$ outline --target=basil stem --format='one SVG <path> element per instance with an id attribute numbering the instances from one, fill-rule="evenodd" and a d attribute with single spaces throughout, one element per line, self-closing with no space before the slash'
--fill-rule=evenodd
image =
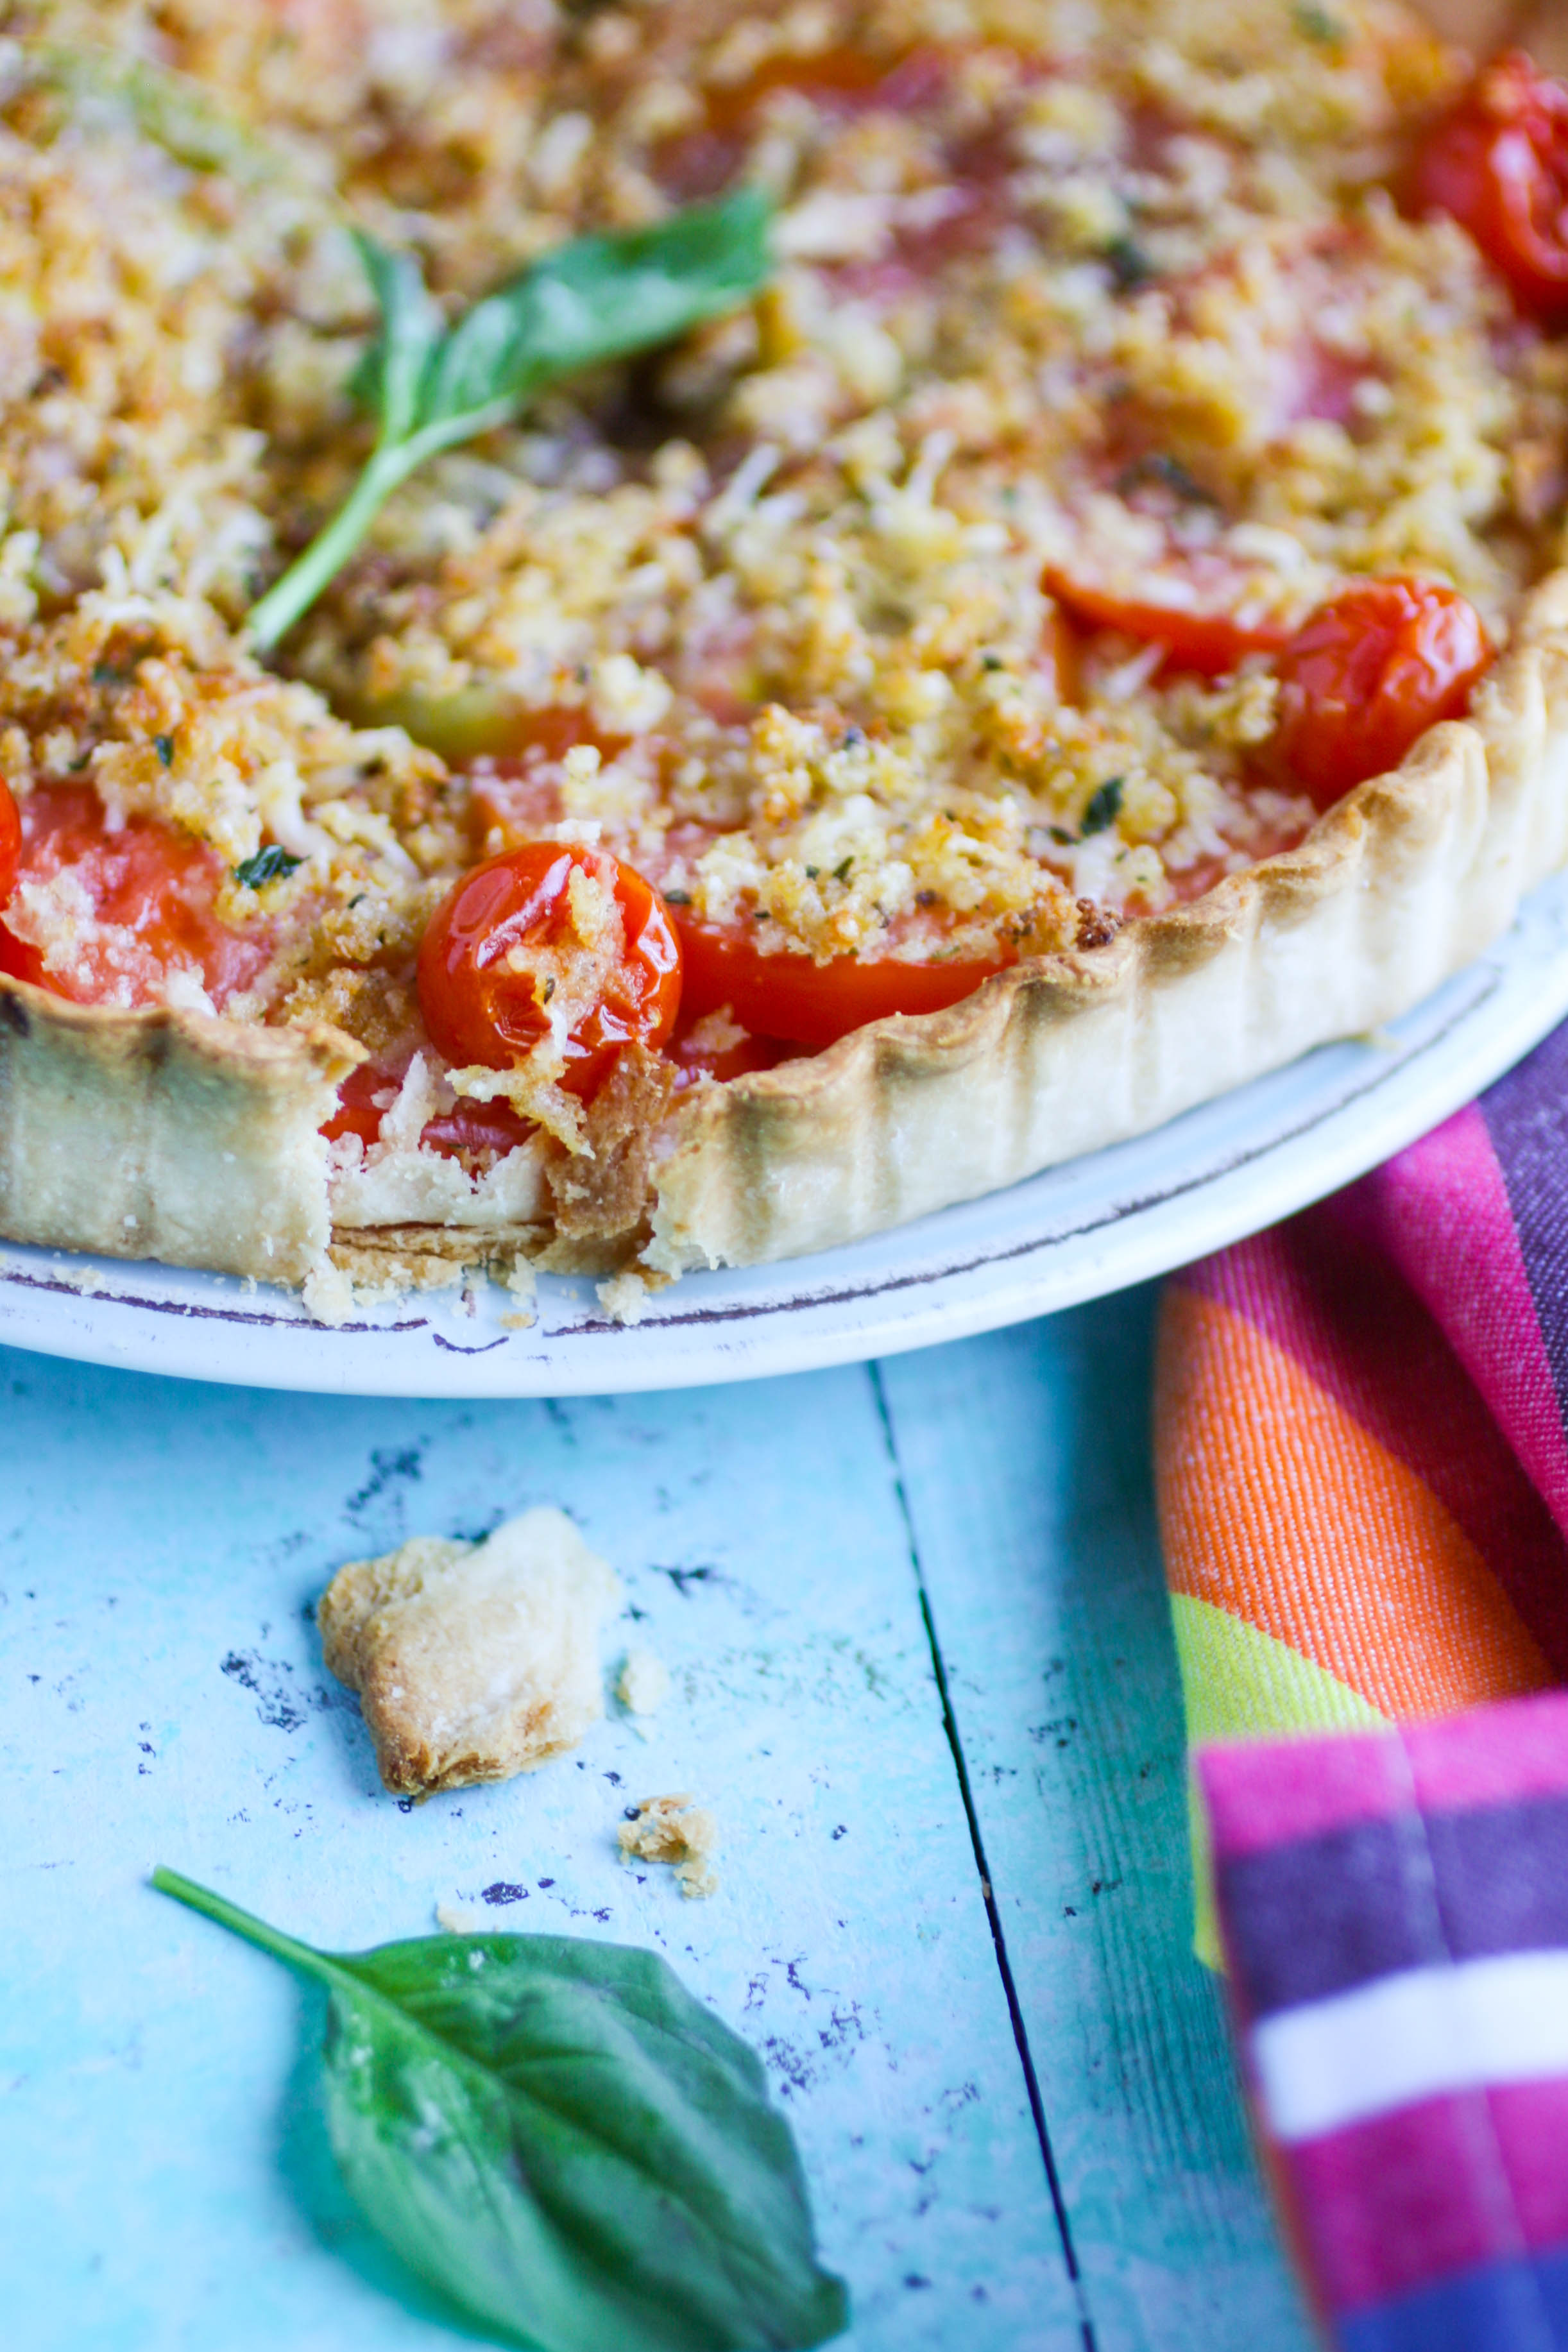
<path id="1" fill-rule="evenodd" d="M 485 2325 L 546 2352 L 783 2352 L 824 2343 L 849 2324 L 845 2289 L 816 2262 L 805 2184 L 788 2126 L 770 2104 L 757 2056 L 687 1991 L 657 1954 L 576 1938 L 500 1935 L 426 1937 L 354 1954 L 322 1954 L 177 1874 L 159 1867 L 153 1885 L 326 1987 L 331 2000 L 324 2060 L 329 2131 L 348 2186 L 369 2220 L 409 2264 Z"/>
<path id="2" fill-rule="evenodd" d="M 655 347 L 745 301 L 768 275 L 768 200 L 759 189 L 744 189 L 718 204 L 689 207 L 651 228 L 569 241 L 483 299 L 447 330 L 412 256 L 393 254 L 360 232 L 355 237 L 382 315 L 382 329 L 355 383 L 378 413 L 380 433 L 374 451 L 344 506 L 252 610 L 247 625 L 250 643 L 263 653 L 276 646 L 353 554 L 390 493 L 436 453 L 510 421 L 545 386 L 591 366 Z"/>

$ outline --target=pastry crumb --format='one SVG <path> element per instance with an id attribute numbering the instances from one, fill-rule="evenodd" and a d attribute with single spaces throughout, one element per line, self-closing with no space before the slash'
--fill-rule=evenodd
<path id="1" fill-rule="evenodd" d="M 693 1805 L 689 1794 L 679 1792 L 640 1801 L 632 1815 L 618 1827 L 617 1839 L 622 1862 L 629 1864 L 635 1858 L 671 1864 L 684 1897 L 694 1900 L 709 1897 L 716 1891 L 720 1881 L 710 1864 L 719 1843 L 718 1823 L 712 1811 Z"/>
<path id="2" fill-rule="evenodd" d="M 656 1654 L 643 1647 L 627 1651 L 616 1684 L 616 1696 L 633 1715 L 644 1716 L 657 1712 L 668 1697 L 672 1685 L 669 1668 Z"/>
<path id="3" fill-rule="evenodd" d="M 455 1935 L 468 1935 L 483 1932 L 489 1925 L 480 1914 L 468 1907 L 437 1902 L 433 1908 L 437 1927 L 444 1933 Z"/>
<path id="4" fill-rule="evenodd" d="M 329 1262 L 315 1268 L 308 1275 L 302 1286 L 302 1301 L 311 1319 L 331 1328 L 340 1328 L 351 1318 L 355 1304 L 353 1287 L 346 1275 L 336 1265 Z"/>
<path id="5" fill-rule="evenodd" d="M 637 1269 L 629 1269 L 596 1285 L 597 1296 L 600 1303 L 614 1321 L 625 1327 L 637 1327 L 647 1315 L 652 1286 Z"/>
<path id="6" fill-rule="evenodd" d="M 507 1292 L 516 1302 L 514 1307 L 499 1318 L 501 1328 L 510 1332 L 531 1328 L 537 1321 L 537 1276 L 534 1267 L 519 1255 L 504 1265 L 499 1264 L 492 1269 Z"/>
<path id="7" fill-rule="evenodd" d="M 512 1777 L 574 1746 L 605 1711 L 598 1644 L 602 1626 L 620 1601 L 620 1583 L 562 1510 L 542 1506 L 506 1524 L 479 1543 L 434 1537 L 416 1537 L 390 1555 L 348 1564 L 338 1571 L 317 1610 L 326 1664 L 338 1679 L 359 1694 L 383 1782 L 395 1795 L 416 1795 Z"/>

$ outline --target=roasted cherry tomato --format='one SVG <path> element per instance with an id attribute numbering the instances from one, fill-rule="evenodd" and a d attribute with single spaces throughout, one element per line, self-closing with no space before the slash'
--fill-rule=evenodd
<path id="1" fill-rule="evenodd" d="M 22 835 L 20 817 L 15 799 L 6 786 L 0 782 L 0 908 L 4 907 L 15 888 L 21 860 Z"/>
<path id="2" fill-rule="evenodd" d="M 605 852 L 577 844 L 531 843 L 486 862 L 463 877 L 433 919 L 421 947 L 417 978 L 421 1007 L 432 1041 L 451 1064 L 504 1068 L 525 1056 L 551 1028 L 550 1002 L 559 989 L 576 1012 L 563 1041 L 567 1068 L 560 1083 L 585 1099 L 607 1078 L 622 1048 L 635 1040 L 657 1049 L 673 1028 L 681 996 L 681 950 L 664 904 L 639 875 Z M 619 912 L 619 941 L 595 924 L 607 892 Z"/>
<path id="3" fill-rule="evenodd" d="M 1492 266 L 1507 279 L 1522 311 L 1549 320 L 1568 316 L 1568 85 L 1542 75 L 1525 54 L 1514 50 L 1489 64 L 1455 110 L 1431 129 L 1415 161 L 1411 187 L 1415 210 L 1449 214 L 1466 228 Z"/>
<path id="4" fill-rule="evenodd" d="M 1479 614 L 1458 592 L 1436 584 L 1394 579 L 1362 582 L 1333 598 L 1310 617 L 1280 656 L 1279 719 L 1270 751 L 1320 809 L 1326 809 L 1359 783 L 1395 767 L 1427 728 L 1464 713 L 1472 688 L 1493 657 Z"/>
<path id="5" fill-rule="evenodd" d="M 984 981 L 1015 959 L 1001 950 L 994 958 L 926 963 L 845 956 L 823 965 L 799 951 L 764 952 L 742 927 L 693 921 L 678 914 L 684 962 L 683 1008 L 693 1020 L 727 1006 L 738 1024 L 756 1037 L 784 1039 L 813 1049 L 826 1046 L 870 1021 L 893 1013 L 916 1014 L 942 1010 L 969 995 Z"/>
<path id="6" fill-rule="evenodd" d="M 1046 588 L 1079 624 L 1089 628 L 1114 631 L 1142 642 L 1163 646 L 1168 667 L 1215 677 L 1235 669 L 1247 654 L 1277 651 L 1289 635 L 1285 625 L 1269 620 L 1242 621 L 1218 603 L 1212 608 L 1168 604 L 1097 584 L 1054 567 L 1047 574 Z"/>
<path id="7" fill-rule="evenodd" d="M 47 969 L 40 950 L 0 926 L 0 969 L 78 1002 L 134 1005 L 160 1002 L 172 971 L 196 973 L 216 1006 L 255 981 L 272 951 L 273 937 L 265 922 L 233 931 L 214 914 L 213 902 L 223 877 L 223 866 L 211 848 L 154 820 L 134 818 L 111 834 L 98 795 L 89 786 L 43 786 L 29 795 L 22 812 L 18 880 L 47 884 L 68 870 L 93 916 L 68 969 Z"/>

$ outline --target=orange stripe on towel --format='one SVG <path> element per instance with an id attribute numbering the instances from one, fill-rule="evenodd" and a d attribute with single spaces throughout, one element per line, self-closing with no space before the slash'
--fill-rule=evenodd
<path id="1" fill-rule="evenodd" d="M 1428 1717 L 1552 1684 L 1547 1662 L 1476 1548 L 1427 1486 L 1321 1390 L 1289 1353 L 1221 1304 L 1175 1283 L 1165 1290 L 1156 1391 L 1159 1501 L 1170 1588 L 1209 1601 L 1287 1643 L 1393 1717 Z"/>

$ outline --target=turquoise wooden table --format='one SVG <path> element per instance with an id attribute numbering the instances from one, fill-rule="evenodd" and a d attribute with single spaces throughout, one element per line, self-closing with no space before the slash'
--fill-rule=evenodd
<path id="1" fill-rule="evenodd" d="M 0 2029 L 0 2335 L 12 2352 L 428 2352 L 455 2339 L 429 2298 L 363 2228 L 335 2182 L 307 2055 L 321 2021 L 285 1973 L 144 1887 L 163 1860 L 319 1943 L 353 1946 L 432 1930 L 437 1903 L 514 1927 L 651 1943 L 762 2054 L 803 2147 L 826 2259 L 851 2284 L 854 2350 L 1304 2352 L 1307 2339 L 1247 2147 L 1216 1989 L 1189 1954 L 1181 1718 L 1151 1504 L 1147 1433 L 1152 1297 L 1137 1294 L 1001 1335 L 875 1366 L 734 1389 L 556 1404 L 360 1402 L 182 1386 L 0 1351 L 0 1832 L 6 1996 Z M 620 1717 L 538 1775 L 402 1811 L 380 1790 L 357 1710 L 323 1673 L 310 1609 L 335 1565 L 425 1530 L 472 1534 L 536 1501 L 563 1505 L 625 1580 L 627 1636 L 664 1656 L 675 1688 L 647 1738 Z M 667 1871 L 621 1868 L 614 1839 L 627 1798 L 685 1789 L 717 1808 L 725 1837 L 717 1896 L 683 1903 Z"/>

